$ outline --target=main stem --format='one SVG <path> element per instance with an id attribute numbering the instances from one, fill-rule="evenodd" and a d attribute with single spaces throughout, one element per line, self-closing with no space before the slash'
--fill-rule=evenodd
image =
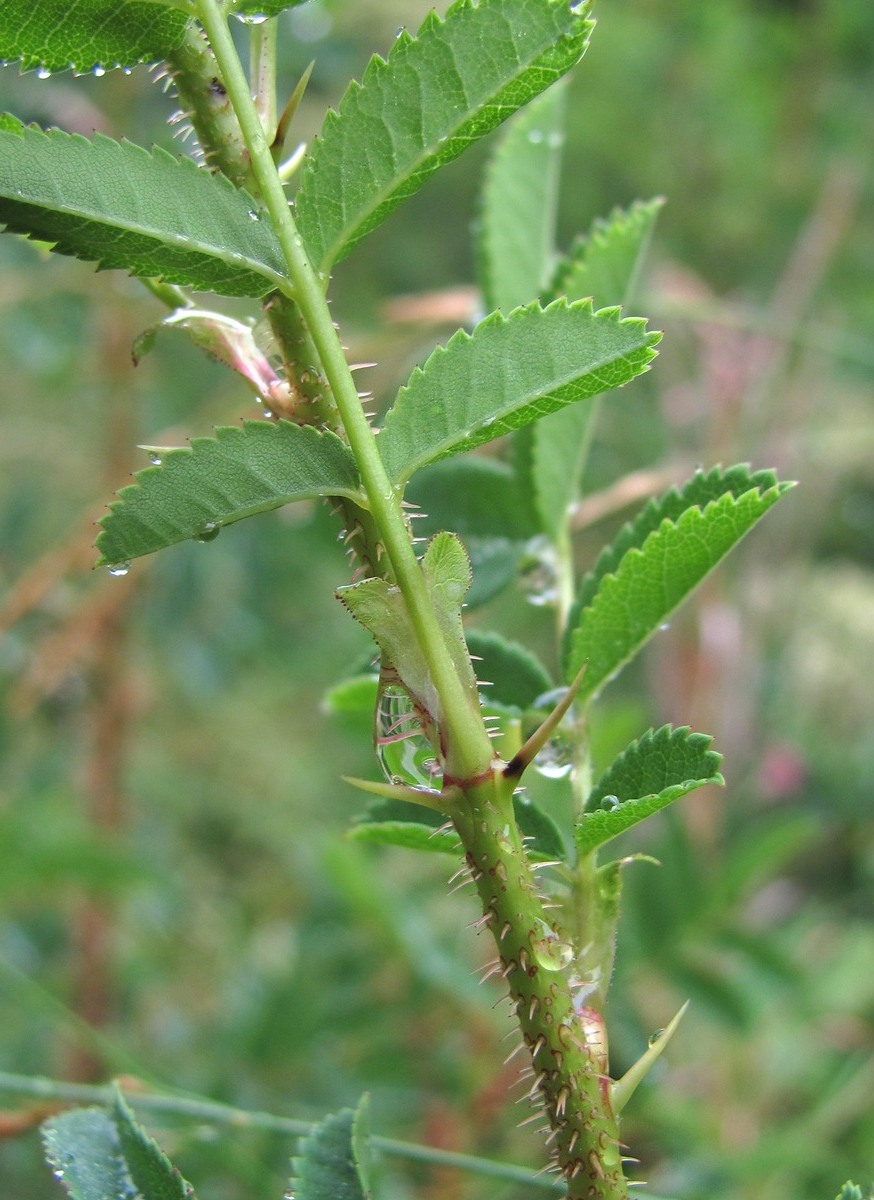
<path id="1" fill-rule="evenodd" d="M 222 73 L 224 85 L 237 116 L 261 195 L 269 212 L 289 271 L 290 293 L 302 313 L 328 379 L 349 444 L 357 462 L 367 500 L 381 537 L 441 703 L 447 753 L 446 773 L 458 781 L 480 778 L 489 771 L 494 756 L 485 726 L 473 713 L 463 684 L 455 670 L 443 638 L 403 516 L 399 494 L 386 473 L 329 310 L 325 292 L 325 280 L 317 274 L 306 253 L 294 221 L 226 21 L 216 0 L 197 0 L 198 13 Z"/>
<path id="2" fill-rule="evenodd" d="M 589 1043 L 568 984 L 564 950 L 546 917 L 536 878 L 522 844 L 513 809 L 514 781 L 503 775 L 482 721 L 471 707 L 465 685 L 456 672 L 429 597 L 401 508 L 401 497 L 387 475 L 330 314 L 325 293 L 326 282 L 311 265 L 294 221 L 230 34 L 216 0 L 197 0 L 198 14 L 208 36 L 251 158 L 251 168 L 281 245 L 290 276 L 286 293 L 298 306 L 318 354 L 351 449 L 357 461 L 366 498 L 441 703 L 447 756 L 446 770 L 465 797 L 452 805 L 453 819 L 466 852 L 467 867 L 479 893 L 485 917 L 498 948 L 498 969 L 506 982 L 533 1065 L 531 1099 L 545 1110 L 556 1167 L 566 1178 L 568 1200 L 627 1200 L 616 1122 L 611 1104 L 606 1064 Z"/>

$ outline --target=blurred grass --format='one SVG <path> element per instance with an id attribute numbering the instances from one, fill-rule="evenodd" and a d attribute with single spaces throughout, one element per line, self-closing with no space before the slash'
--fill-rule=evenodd
<path id="1" fill-rule="evenodd" d="M 872 620 L 874 609 L 874 406 L 871 399 L 874 242 L 870 153 L 874 12 L 866 0 L 700 5 L 689 0 L 617 1 L 598 10 L 599 27 L 573 85 L 562 219 L 563 240 L 617 204 L 660 193 L 668 198 L 639 308 L 667 330 L 656 370 L 607 404 L 592 467 L 593 489 L 641 469 L 750 459 L 802 485 L 599 705 L 593 739 L 603 762 L 646 726 L 673 719 L 715 733 L 730 786 L 653 823 L 643 848 L 663 864 L 630 869 L 611 1014 L 613 1071 L 620 1072 L 688 995 L 694 1004 L 657 1075 L 635 1098 L 623 1130 L 655 1192 L 686 1199 L 832 1196 L 844 1178 L 874 1175 L 874 903 Z M 158 309 L 133 283 L 0 239 L 0 598 L 31 581 L 30 606 L 0 642 L 0 1052 L 6 1070 L 48 1073 L 129 1071 L 233 1103 L 311 1118 L 371 1091 L 378 1132 L 537 1164 L 537 1137 L 514 1129 L 513 1069 L 497 1067 L 506 1019 L 471 973 L 487 950 L 462 926 L 477 915 L 464 896 L 445 897 L 446 866 L 344 843 L 341 833 L 361 805 L 337 777 L 373 770 L 363 730 L 335 726 L 319 710 L 322 692 L 369 647 L 331 598 L 349 572 L 325 508 L 293 508 L 228 530 L 210 546 L 180 546 L 122 581 L 92 576 L 81 553 L 69 570 L 61 559 L 144 456 L 130 448 L 172 427 L 175 441 L 252 411 L 242 389 L 180 340 L 165 339 L 135 372 L 127 348 Z M 377 386 L 385 397 L 447 326 L 384 326 L 380 305 L 397 294 L 471 282 L 470 232 L 483 149 L 440 174 L 337 270 L 335 308 L 349 342 L 379 363 Z M 301 119 L 307 132 L 402 23 L 415 28 L 427 4 L 312 2 L 282 19 L 294 37 L 282 69 L 288 88 L 313 56 L 317 65 Z M 0 77 L 0 104 L 25 117 L 172 144 L 161 121 L 173 108 L 138 70 L 131 78 L 18 80 L 9 68 Z M 161 1136 L 202 1195 L 232 1199 L 283 1192 L 288 1139 L 177 1123 Z M 111 967 L 96 1047 L 73 1015 L 83 1007 L 79 970 L 87 896 L 99 897 Z M 384 1197 L 522 1195 L 521 1189 L 391 1164 L 382 1180 Z M 57 1195 L 31 1136 L 0 1143 L 0 1191 L 31 1200 Z M 94 824 L 95 778 L 114 725 L 99 719 L 115 696 L 119 780 L 115 822 Z M 511 593 L 493 604 L 487 620 L 549 651 L 549 619 Z M 581 566 L 625 513 L 580 534 Z M 121 669 L 113 692 L 98 650 L 108 644 Z M 33 571 L 40 560 L 47 583 L 37 601 Z"/>

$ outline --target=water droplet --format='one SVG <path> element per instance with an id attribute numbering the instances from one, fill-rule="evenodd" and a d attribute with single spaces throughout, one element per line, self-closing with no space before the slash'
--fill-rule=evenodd
<path id="1" fill-rule="evenodd" d="M 265 406 L 263 410 L 262 414 L 264 418 L 269 420 L 273 418 L 273 411 Z"/>
<path id="2" fill-rule="evenodd" d="M 401 684 L 380 682 L 377 699 L 374 727 L 374 736 L 376 756 L 388 781 L 414 787 L 435 789 L 440 787 L 442 775 L 434 747 L 424 733 L 421 712 L 406 689 Z"/>
<path id="3" fill-rule="evenodd" d="M 537 144 L 544 141 L 544 134 L 541 130 L 533 129 L 528 134 L 528 139 L 530 143 Z"/>
<path id="4" fill-rule="evenodd" d="M 37 68 L 36 74 L 37 78 L 42 79 L 46 79 L 50 77 L 52 73 L 50 70 L 44 67 Z"/>
<path id="5" fill-rule="evenodd" d="M 105 68 L 101 66 L 95 66 L 93 69 L 94 76 L 99 78 L 105 76 L 106 72 Z"/>
<path id="6" fill-rule="evenodd" d="M 111 565 L 107 568 L 110 575 L 114 577 L 124 577 L 129 573 L 131 564 L 128 562 L 124 562 Z"/>
<path id="7" fill-rule="evenodd" d="M 649 1047 L 654 1047 L 663 1037 L 666 1032 L 664 1028 L 660 1028 L 651 1034 L 648 1040 Z"/>
<path id="8" fill-rule="evenodd" d="M 520 585 L 529 603 L 537 607 L 554 606 L 558 599 L 558 566 L 555 549 L 546 537 L 538 537 L 529 542 L 525 556 L 520 565 Z"/>
<path id="9" fill-rule="evenodd" d="M 662 631 L 666 631 L 670 629 L 670 622 L 667 622 L 660 624 L 659 629 Z"/>
<path id="10" fill-rule="evenodd" d="M 257 222 L 261 220 L 260 215 L 257 211 L 253 210 L 248 210 L 248 215 L 251 220 Z"/>
<path id="11" fill-rule="evenodd" d="M 617 809 L 620 805 L 620 799 L 615 795 L 611 794 L 603 797 L 600 802 L 599 807 L 604 810 L 611 811 Z"/>
<path id="12" fill-rule="evenodd" d="M 238 20 L 245 24 L 257 26 L 265 23 L 269 18 L 263 14 L 243 14 L 234 14 Z"/>
<path id="13" fill-rule="evenodd" d="M 553 927 L 543 920 L 538 920 L 536 929 L 532 931 L 530 938 L 532 953 L 539 966 L 543 969 L 551 972 L 560 971 L 569 965 L 575 956 L 572 946 L 561 938 Z"/>
<path id="14" fill-rule="evenodd" d="M 122 73 L 127 76 L 131 76 L 133 72 L 131 67 L 122 67 Z"/>
<path id="15" fill-rule="evenodd" d="M 150 462 L 153 466 L 160 466 L 162 463 L 162 458 L 160 454 L 156 452 L 152 452 L 149 454 Z"/>
<path id="16" fill-rule="evenodd" d="M 221 526 L 218 522 L 212 521 L 206 521 L 201 529 L 195 536 L 195 540 L 204 543 L 212 542 L 221 532 Z"/>
<path id="17" fill-rule="evenodd" d="M 577 716 L 572 706 L 547 743 L 533 761 L 533 765 L 540 775 L 549 779 L 558 780 L 566 777 L 573 771 L 577 736 L 576 726 Z M 566 695 L 567 689 L 559 688 L 543 694 L 534 702 L 534 710 L 546 717 Z"/>

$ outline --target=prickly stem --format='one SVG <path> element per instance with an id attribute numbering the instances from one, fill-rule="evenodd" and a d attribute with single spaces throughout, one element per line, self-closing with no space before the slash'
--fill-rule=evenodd
<path id="1" fill-rule="evenodd" d="M 188 25 L 183 41 L 167 57 L 168 70 L 184 111 L 196 134 L 207 164 L 219 170 L 238 186 L 254 190 L 254 180 L 250 168 L 250 160 L 236 116 L 231 105 L 214 54 L 197 25 Z"/>
<path id="2" fill-rule="evenodd" d="M 546 919 L 535 876 L 526 857 L 513 814 L 511 782 L 497 770 L 487 778 L 464 788 L 465 800 L 453 807 L 453 819 L 465 849 L 467 862 L 492 931 L 516 1016 L 533 1065 L 530 1100 L 541 1104 L 549 1124 L 554 1167 L 565 1177 L 568 1200 L 628 1200 L 621 1159 L 616 1118 L 612 1108 L 605 1060 L 576 1012 L 561 955 L 556 952 L 560 936 Z"/>

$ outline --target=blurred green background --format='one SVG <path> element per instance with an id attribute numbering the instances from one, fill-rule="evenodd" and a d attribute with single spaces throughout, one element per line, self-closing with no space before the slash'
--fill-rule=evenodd
<path id="1" fill-rule="evenodd" d="M 751 461 L 802 483 L 599 703 L 593 737 L 602 762 L 648 726 L 674 720 L 715 735 L 729 786 L 656 818 L 634 844 L 662 862 L 629 871 L 610 1012 L 612 1070 L 621 1073 L 687 996 L 693 1002 L 677 1040 L 629 1109 L 622 1133 L 655 1192 L 685 1200 L 830 1199 L 846 1177 L 874 1178 L 874 341 L 874 229 L 872 173 L 874 11 L 868 0 L 649 0 L 598 4 L 599 28 L 571 87 L 561 220 L 562 243 L 617 205 L 660 194 L 668 197 L 636 308 L 666 333 L 655 370 L 606 404 L 589 479 L 593 496 L 619 481 L 626 502 L 711 464 Z M 361 803 L 338 775 L 373 773 L 367 729 L 325 715 L 322 695 L 353 664 L 367 661 L 368 643 L 331 597 L 350 572 L 329 511 L 298 506 L 229 528 L 215 544 L 178 546 L 119 580 L 91 573 L 88 546 L 104 502 L 147 459 L 136 443 L 175 442 L 256 412 L 243 386 L 173 333 L 134 371 L 129 345 L 161 312 L 137 284 L 4 238 L 0 256 L 0 1070 L 85 1079 L 124 1073 L 237 1104 L 311 1119 L 371 1093 L 376 1132 L 539 1166 L 538 1138 L 516 1128 L 515 1064 L 499 1068 L 506 1019 L 495 989 L 474 982 L 488 948 L 465 926 L 477 915 L 468 896 L 446 897 L 447 862 L 359 847 L 342 836 Z M 334 312 L 382 398 L 470 311 L 476 195 L 487 146 L 479 146 L 436 178 L 336 271 Z M 316 59 L 299 126 L 309 137 L 374 50 L 386 52 L 399 25 L 415 29 L 428 8 L 418 0 L 313 0 L 281 19 L 283 87 Z M 164 123 L 174 106 L 147 75 L 39 79 L 0 73 L 0 105 L 25 118 L 176 147 Z M 203 1195 L 220 1200 L 282 1195 L 292 1141 L 185 1120 L 161 1129 L 159 1137 Z M 382 1197 L 521 1197 L 527 1189 L 385 1160 Z M 32 1131 L 0 1141 L 0 1195 L 36 1200 L 58 1196 Z M 549 616 L 514 591 L 475 618 L 551 654 Z M 632 510 L 617 502 L 579 538 L 581 569 Z M 0 1096 L 0 1133 L 25 1100 Z M 540 800 L 561 807 L 562 785 L 541 783 Z M 441 323 L 437 302 L 458 315 Z"/>

